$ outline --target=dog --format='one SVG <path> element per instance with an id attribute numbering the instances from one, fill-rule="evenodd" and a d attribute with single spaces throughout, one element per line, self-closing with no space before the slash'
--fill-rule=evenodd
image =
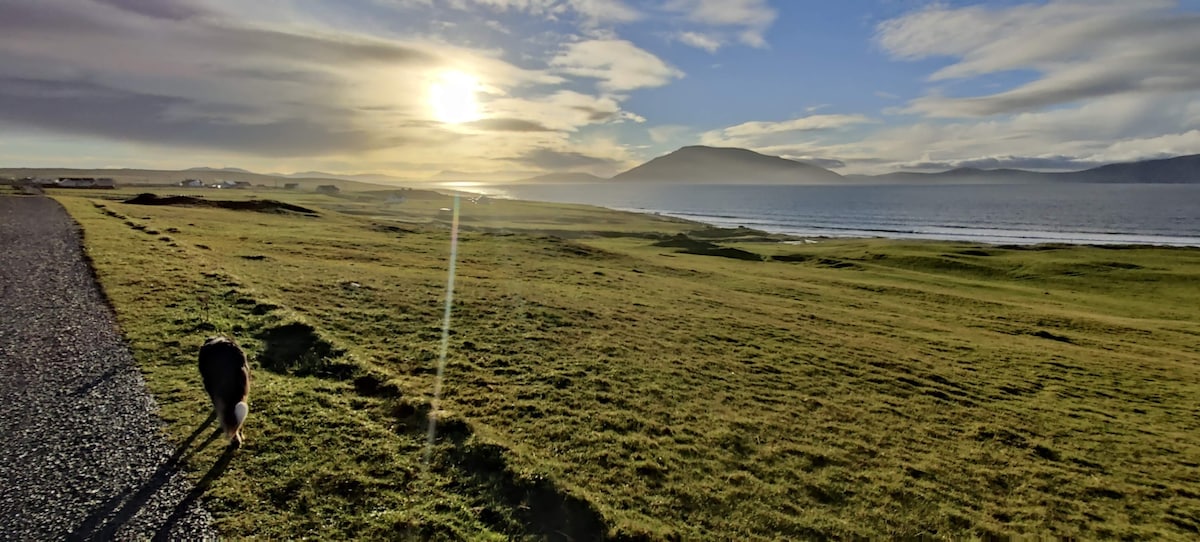
<path id="1" fill-rule="evenodd" d="M 250 385 L 250 370 L 245 353 L 234 341 L 226 337 L 217 336 L 206 340 L 199 351 L 199 369 L 205 389 L 212 401 L 215 414 L 222 430 L 230 440 L 233 447 L 238 448 L 244 443 L 242 428 L 249 410 L 247 402 Z"/>

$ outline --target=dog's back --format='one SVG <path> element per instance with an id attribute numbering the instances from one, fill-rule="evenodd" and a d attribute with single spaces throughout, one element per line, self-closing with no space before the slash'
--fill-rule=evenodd
<path id="1" fill-rule="evenodd" d="M 199 360 L 199 368 L 205 389 L 211 399 L 221 427 L 236 445 L 240 445 L 242 438 L 240 430 L 248 411 L 247 399 L 250 385 L 250 372 L 245 353 L 231 340 L 224 337 L 215 337 L 207 340 L 200 349 Z"/>

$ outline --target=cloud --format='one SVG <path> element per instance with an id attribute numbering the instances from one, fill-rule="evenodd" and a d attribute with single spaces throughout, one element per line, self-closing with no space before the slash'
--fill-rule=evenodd
<path id="1" fill-rule="evenodd" d="M 535 149 L 513 159 L 513 160 L 526 165 L 548 170 L 560 170 L 619 165 L 619 161 L 609 158 L 592 156 L 576 152 L 545 149 Z"/>
<path id="2" fill-rule="evenodd" d="M 256 5 L 256 18 L 242 18 L 219 10 L 220 1 L 158 3 L 118 0 L 107 3 L 41 0 L 6 5 L 0 24 L 0 124 L 72 136 L 69 146 L 124 142 L 237 153 L 249 161 L 285 156 L 320 163 L 422 163 L 430 161 L 429 149 L 437 147 L 436 160 L 469 167 L 541 146 L 567 148 L 569 135 L 587 124 L 645 120 L 622 107 L 616 97 L 553 90 L 566 79 L 545 70 L 527 69 L 505 62 L 496 51 L 477 50 L 429 40 L 395 39 L 288 20 L 265 3 Z M 429 83 L 446 70 L 465 71 L 480 80 L 478 97 L 488 118 L 472 125 L 450 126 L 435 122 L 427 100 Z"/>
<path id="3" fill-rule="evenodd" d="M 641 19 L 642 15 L 639 11 L 629 6 L 620 0 L 471 0 L 476 4 L 502 11 L 510 10 L 524 12 L 534 16 L 555 19 L 572 13 L 581 18 L 585 24 L 612 23 L 627 23 Z"/>
<path id="4" fill-rule="evenodd" d="M 606 91 L 626 91 L 641 88 L 662 86 L 684 76 L 683 72 L 669 65 L 651 53 L 637 47 L 629 41 L 612 39 L 614 40 L 590 40 L 567 44 L 556 57 L 549 63 L 561 73 L 600 80 L 599 86 Z"/>
<path id="5" fill-rule="evenodd" d="M 153 18 L 173 20 L 181 20 L 203 15 L 209 15 L 211 12 L 185 0 L 94 0 L 103 4 L 107 4 L 126 11 Z"/>
<path id="6" fill-rule="evenodd" d="M 788 156 L 786 155 L 782 157 L 794 160 L 809 163 L 827 169 L 836 169 L 845 167 L 847 165 L 844 161 L 835 159 L 806 156 Z"/>
<path id="7" fill-rule="evenodd" d="M 544 96 L 532 96 L 521 98 L 507 97 L 494 99 L 487 102 L 484 107 L 490 117 L 523 119 L 530 122 L 534 122 L 551 130 L 573 132 L 584 126 L 592 124 L 616 122 L 623 120 L 645 121 L 640 116 L 623 110 L 619 100 L 612 96 L 597 96 L 566 90 L 560 90 Z"/>
<path id="8" fill-rule="evenodd" d="M 236 116 L 244 111 L 237 107 L 221 106 L 214 110 L 209 106 L 174 97 L 124 91 L 85 82 L 48 81 L 0 77 L 0 119 L 8 122 L 73 133 L 163 144 L 232 150 L 275 156 L 300 156 L 392 146 L 415 142 L 396 133 L 384 137 L 352 127 L 313 122 L 303 118 L 292 118 L 260 123 L 240 123 L 223 120 L 226 115 Z"/>
<path id="9" fill-rule="evenodd" d="M 483 130 L 492 131 L 519 132 L 543 132 L 552 130 L 539 123 L 527 120 L 508 118 L 488 118 L 466 123 L 466 126 Z"/>
<path id="10" fill-rule="evenodd" d="M 635 9 L 618 0 L 569 0 L 568 4 L 576 11 L 590 21 L 601 22 L 617 22 L 624 23 L 636 21 L 642 18 L 642 14 Z"/>
<path id="11" fill-rule="evenodd" d="M 1000 164 L 999 160 L 1007 160 L 1005 167 L 1017 167 L 1020 159 L 1026 166 L 1053 169 L 1071 162 L 1094 164 L 1200 153 L 1200 121 L 1194 113 L 1200 108 L 1200 99 L 1192 95 L 1174 95 L 1151 101 L 1135 95 L 1122 95 L 1093 100 L 1076 107 L 1017 114 L 1005 118 L 949 122 L 930 120 L 909 125 L 884 127 L 854 141 L 827 140 L 819 133 L 808 141 L 787 143 L 787 151 L 794 154 L 806 153 L 833 157 L 874 172 L 892 170 L 920 162 L 933 162 L 949 166 Z"/>
<path id="12" fill-rule="evenodd" d="M 649 128 L 648 133 L 651 140 L 655 143 L 662 144 L 674 141 L 680 139 L 691 130 L 687 126 L 675 125 L 663 125 Z"/>
<path id="13" fill-rule="evenodd" d="M 718 39 L 707 35 L 695 32 L 688 31 L 677 34 L 677 38 L 680 42 L 690 46 L 704 50 L 710 53 L 715 53 L 722 45 Z"/>
<path id="14" fill-rule="evenodd" d="M 847 128 L 858 125 L 877 122 L 870 118 L 857 114 L 827 114 L 823 115 L 811 115 L 778 122 L 752 121 L 724 128 L 702 132 L 698 138 L 701 145 L 748 148 L 765 154 L 827 164 L 831 167 L 842 167 L 840 157 L 832 150 L 826 150 L 834 146 L 827 141 L 826 137 L 838 137 Z"/>
<path id="15" fill-rule="evenodd" d="M 487 27 L 500 33 L 507 35 L 511 34 L 511 30 L 498 21 L 493 20 L 489 20 L 484 23 Z"/>
<path id="16" fill-rule="evenodd" d="M 628 121 L 636 123 L 646 123 L 646 118 L 634 113 L 627 111 L 621 111 L 617 116 L 615 122 L 623 122 Z"/>
<path id="17" fill-rule="evenodd" d="M 738 37 L 741 42 L 754 47 L 766 47 L 764 35 L 776 18 L 777 14 L 764 0 L 668 0 L 664 6 L 667 11 L 681 15 L 685 20 L 715 27 L 734 27 L 738 29 Z"/>
<path id="18" fill-rule="evenodd" d="M 945 81 L 1022 70 L 1038 73 L 1034 80 L 1000 92 L 978 96 L 950 97 L 935 92 L 912 101 L 905 112 L 937 117 L 987 116 L 1031 111 L 1103 97 L 1123 95 L 1157 96 L 1200 91 L 1200 19 L 1200 14 L 1175 12 L 1176 2 L 1163 0 L 1129 2 L 1114 0 L 1063 0 L 998 8 L 978 6 L 954 8 L 939 4 L 879 24 L 875 40 L 889 53 L 899 59 L 913 60 L 934 57 L 951 57 L 952 63 L 930 75 L 931 81 Z"/>
<path id="19" fill-rule="evenodd" d="M 830 130 L 853 125 L 873 122 L 869 117 L 857 114 L 848 115 L 840 114 L 830 114 L 828 115 L 813 115 L 780 122 L 769 122 L 753 121 L 729 127 L 721 130 L 722 135 L 729 137 L 749 137 L 789 132 L 800 132 Z"/>

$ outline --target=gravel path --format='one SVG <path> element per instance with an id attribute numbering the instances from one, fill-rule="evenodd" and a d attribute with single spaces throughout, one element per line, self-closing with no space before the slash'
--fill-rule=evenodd
<path id="1" fill-rule="evenodd" d="M 62 207 L 51 199 L 39 197 L 0 197 L 0 540 L 215 540 L 210 517 L 197 503 L 201 491 L 193 489 L 173 468 L 176 455 L 186 452 L 187 444 L 175 451 L 161 436 L 156 404 L 152 400 L 82 256 L 77 228 Z"/>

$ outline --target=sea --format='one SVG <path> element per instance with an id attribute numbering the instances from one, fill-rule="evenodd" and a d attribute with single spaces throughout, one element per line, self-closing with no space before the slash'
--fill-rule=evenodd
<path id="1" fill-rule="evenodd" d="M 784 186 L 641 184 L 576 184 L 568 185 L 511 185 L 491 189 L 492 196 L 541 201 L 590 204 L 617 209 L 679 217 L 722 227 L 739 226 L 806 237 L 881 237 L 885 238 L 951 240 L 991 244 L 1069 243 L 1074 244 L 1137 244 L 1175 246 L 1200 246 L 1200 184 L 1085 184 Z"/>

